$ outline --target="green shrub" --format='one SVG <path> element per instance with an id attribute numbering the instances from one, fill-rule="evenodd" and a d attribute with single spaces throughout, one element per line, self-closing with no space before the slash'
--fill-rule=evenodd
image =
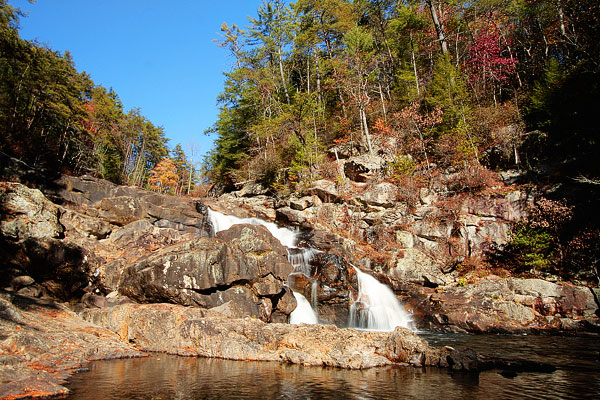
<path id="1" fill-rule="evenodd" d="M 400 155 L 395 158 L 395 160 L 392 165 L 393 171 L 393 177 L 407 176 L 413 173 L 415 169 L 416 164 L 412 157 L 405 155 Z"/>
<path id="2" fill-rule="evenodd" d="M 512 240 L 509 244 L 516 256 L 517 260 L 521 262 L 526 269 L 532 269 L 538 271 L 547 271 L 552 267 L 555 256 L 555 241 L 553 235 L 544 228 L 533 228 L 529 226 L 519 226 L 513 234 Z"/>

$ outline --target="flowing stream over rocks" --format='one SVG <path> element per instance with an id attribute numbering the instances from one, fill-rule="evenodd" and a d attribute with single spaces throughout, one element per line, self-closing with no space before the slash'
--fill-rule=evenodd
<path id="1" fill-rule="evenodd" d="M 365 273 L 354 267 L 357 277 L 359 285 L 359 292 L 358 297 L 353 303 L 350 308 L 350 326 L 362 329 L 384 331 L 391 331 L 397 326 L 412 328 L 412 322 L 410 316 L 401 305 L 390 288 L 380 283 L 373 277 Z"/>
<path id="2" fill-rule="evenodd" d="M 318 314 L 317 301 L 318 283 L 311 273 L 311 262 L 319 250 L 308 247 L 297 247 L 298 237 L 298 232 L 257 218 L 241 218 L 224 214 L 208 208 L 208 216 L 215 234 L 221 231 L 228 229 L 237 224 L 261 225 L 266 227 L 277 240 L 288 249 L 288 259 L 294 267 L 294 271 L 288 278 L 288 283 L 291 287 L 298 304 L 297 308 L 290 314 L 290 323 L 295 324 L 306 323 L 313 324 L 318 323 Z M 404 309 L 390 288 L 378 281 L 373 277 L 353 267 L 358 283 L 358 296 L 352 300 L 349 312 L 348 326 L 359 329 L 381 331 L 393 331 L 397 326 L 414 329 L 410 316 Z M 310 304 L 305 296 L 294 290 L 296 274 L 301 274 L 310 281 L 311 289 L 311 299 Z"/>
<path id="3" fill-rule="evenodd" d="M 295 297 L 297 302 L 297 306 L 295 310 L 290 314 L 290 324 L 300 324 L 304 323 L 309 324 L 318 324 L 318 318 L 317 314 L 313 309 L 308 301 L 301 293 L 293 292 L 294 297 Z"/>
<path id="4" fill-rule="evenodd" d="M 275 199 L 227 195 L 219 200 L 180 198 L 117 185 L 91 177 L 47 176 L 0 154 L 0 174 L 14 182 L 0 182 L 0 251 L 3 255 L 0 278 L 0 397 L 66 394 L 65 381 L 92 360 L 139 356 L 153 352 L 234 360 L 278 362 L 259 366 L 267 375 L 247 375 L 258 395 L 254 396 L 243 390 L 243 398 L 390 398 L 407 397 L 426 398 L 454 393 L 454 398 L 515 398 L 526 385 L 532 398 L 564 398 L 598 392 L 598 341 L 561 339 L 532 348 L 530 335 L 509 338 L 523 348 L 521 361 L 482 355 L 443 340 L 433 347 L 412 330 L 397 326 L 392 332 L 373 332 L 365 329 L 380 329 L 378 303 L 393 308 L 398 300 L 380 281 L 391 287 L 402 299 L 419 329 L 487 333 L 574 333 L 600 332 L 599 288 L 533 279 L 486 277 L 460 285 L 454 272 L 423 263 L 424 245 L 447 249 L 453 232 L 465 240 L 449 250 L 480 249 L 484 236 L 499 244 L 523 197 L 520 193 L 465 199 L 456 231 L 447 220 L 424 217 L 424 208 L 433 212 L 440 207 L 423 197 L 413 216 L 400 201 L 373 212 L 374 204 L 353 205 L 312 197 L 275 203 Z M 99 389 L 96 378 L 88 378 L 87 398 L 233 398 L 232 385 L 252 364 L 235 364 L 239 374 L 194 375 L 192 384 L 178 379 L 180 370 L 169 363 L 159 365 L 160 374 L 173 373 L 174 384 L 191 388 L 208 381 L 208 392 L 175 391 L 160 397 L 157 376 L 147 375 L 147 388 L 120 373 L 104 388 L 121 388 L 112 395 Z M 534 374 L 552 370 L 532 362 L 532 356 L 550 349 L 561 349 L 555 365 L 561 366 L 562 357 L 576 357 L 573 348 L 583 343 L 582 355 L 591 359 L 593 374 L 567 369 L 553 375 Z M 390 262 L 371 262 L 371 249 L 383 249 L 376 236 L 396 232 Z M 421 381 L 421 372 L 431 366 L 453 371 L 452 377 L 468 376 L 468 387 L 453 381 L 436 385 L 440 370 Z M 302 311 L 303 305 L 318 312 L 318 318 L 299 325 L 288 324 L 292 310 Z M 278 380 L 270 377 L 286 370 L 310 377 L 285 390 L 265 392 L 265 386 L 288 387 L 294 379 L 283 373 Z M 358 243 L 339 234 L 358 226 L 373 247 L 361 248 Z M 511 382 L 495 371 L 519 374 L 507 391 L 490 391 L 487 382 Z M 257 217 L 299 226 L 298 232 L 256 218 L 237 218 L 210 212 L 208 207 L 241 217 Z M 491 346 L 473 349 L 485 353 L 505 345 L 490 335 L 468 337 L 489 341 Z M 410 325 L 407 313 L 396 311 L 385 329 L 400 324 Z M 355 370 L 381 367 L 369 372 L 334 372 L 329 366 Z M 204 371 L 207 365 L 228 365 L 197 360 L 188 361 Z M 209 390 L 219 382 L 226 391 L 219 393 Z M 435 250 L 431 258 L 449 260 Z M 322 368 L 289 367 L 288 363 Z M 342 382 L 332 392 L 330 382 Z M 149 365 L 132 361 L 133 368 Z M 246 199 L 255 205 L 241 207 Z M 153 357 L 174 360 L 162 354 Z"/>

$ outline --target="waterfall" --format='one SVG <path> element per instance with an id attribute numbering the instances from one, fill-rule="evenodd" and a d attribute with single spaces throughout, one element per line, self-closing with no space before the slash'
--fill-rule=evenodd
<path id="1" fill-rule="evenodd" d="M 311 248 L 294 248 L 292 249 L 288 249 L 288 259 L 294 267 L 295 271 L 302 272 L 305 276 L 310 277 L 311 275 L 311 267 L 310 263 L 313 258 L 319 251 L 315 249 Z"/>
<path id="2" fill-rule="evenodd" d="M 297 233 L 290 229 L 278 227 L 275 223 L 267 222 L 257 218 L 241 218 L 220 213 L 209 208 L 208 213 L 209 219 L 213 227 L 215 234 L 220 231 L 226 230 L 237 224 L 242 224 L 261 225 L 266 227 L 274 237 L 280 241 L 288 250 L 288 259 L 294 267 L 295 272 L 299 272 L 303 274 L 312 281 L 312 291 L 311 300 L 315 310 L 317 305 L 316 290 L 316 281 L 311 277 L 310 262 L 314 255 L 319 251 L 311 248 L 296 248 L 297 237 Z M 301 323 L 318 324 L 318 319 L 317 315 L 306 298 L 299 293 L 293 292 L 298 304 L 297 308 L 290 315 L 290 323 L 296 324 Z"/>
<path id="3" fill-rule="evenodd" d="M 286 228 L 282 228 L 271 222 L 267 222 L 257 218 L 241 218 L 230 215 L 226 215 L 216 211 L 212 210 L 209 207 L 208 216 L 214 230 L 215 234 L 220 231 L 226 230 L 237 224 L 261 225 L 267 228 L 273 236 L 279 240 L 281 244 L 289 248 L 291 248 L 295 246 L 297 239 L 297 233 L 290 229 Z"/>
<path id="4" fill-rule="evenodd" d="M 398 326 L 411 329 L 412 325 L 412 321 L 409 315 L 404 309 L 390 288 L 378 281 L 370 275 L 362 272 L 358 268 L 354 267 L 357 277 L 359 288 L 358 297 L 350 308 L 349 326 L 360 329 L 383 331 L 392 331 Z"/>
<path id="5" fill-rule="evenodd" d="M 288 259 L 294 267 L 294 271 L 302 273 L 305 276 L 311 281 L 311 304 L 313 309 L 317 312 L 317 297 L 318 283 L 316 279 L 312 277 L 311 270 L 311 262 L 315 254 L 319 253 L 319 250 L 312 248 L 295 248 L 293 249 L 288 249 Z"/>
<path id="6" fill-rule="evenodd" d="M 297 306 L 294 310 L 290 315 L 290 324 L 299 324 L 303 323 L 312 324 L 318 324 L 318 319 L 317 315 L 306 298 L 302 294 L 295 292 L 293 292 L 297 302 Z"/>
<path id="7" fill-rule="evenodd" d="M 295 272 L 304 274 L 311 281 L 311 299 L 310 303 L 301 293 L 293 292 L 298 304 L 297 308 L 290 314 L 290 323 L 318 323 L 318 316 L 316 315 L 318 283 L 311 275 L 311 259 L 320 251 L 312 248 L 296 248 L 297 232 L 257 218 L 240 218 L 214 211 L 209 208 L 208 215 L 215 233 L 227 229 L 236 224 L 264 225 L 288 250 L 288 259 L 294 267 Z M 359 286 L 358 299 L 350 306 L 349 326 L 354 328 L 370 330 L 391 331 L 397 326 L 410 328 L 412 324 L 410 317 L 399 302 L 390 288 L 379 282 L 373 277 L 355 268 Z"/>

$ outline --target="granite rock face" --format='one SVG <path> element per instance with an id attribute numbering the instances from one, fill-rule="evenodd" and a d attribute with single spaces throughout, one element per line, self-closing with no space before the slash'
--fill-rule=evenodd
<path id="1" fill-rule="evenodd" d="M 217 238 L 197 238 L 166 247 L 140 259 L 134 264 L 124 270 L 119 285 L 119 293 L 140 302 L 168 302 L 185 305 L 209 308 L 221 306 L 231 301 L 227 311 L 231 317 L 258 316 L 269 322 L 273 313 L 276 318 L 286 317 L 292 310 L 282 309 L 277 306 L 281 298 L 290 296 L 289 289 L 283 285 L 293 268 L 287 259 L 285 249 L 263 226 L 236 225 L 228 230 L 219 233 Z"/>
<path id="2" fill-rule="evenodd" d="M 61 237 L 64 230 L 58 221 L 59 213 L 58 207 L 47 199 L 38 189 L 31 189 L 19 183 L 5 182 L 0 182 L 0 208 L 2 215 L 0 222 L 0 235 L 9 240 L 15 242 L 22 242 L 27 239 L 52 239 Z"/>
<path id="3" fill-rule="evenodd" d="M 141 349 L 148 351 L 161 351 L 178 355 L 213 357 L 236 360 L 276 361 L 315 366 L 327 366 L 354 369 L 358 369 L 389 365 L 438 366 L 448 366 L 447 358 L 448 350 L 432 347 L 410 330 L 398 328 L 393 332 L 369 332 L 350 329 L 341 329 L 331 325 L 309 325 L 267 324 L 257 319 L 229 319 L 213 311 L 163 304 L 147 305 L 126 305 L 105 309 L 89 309 L 82 314 L 85 319 L 118 333 L 124 341 L 134 343 Z"/>
<path id="4" fill-rule="evenodd" d="M 430 322 L 432 326 L 436 326 L 448 331 L 486 333 L 551 332 L 585 331 L 600 332 L 598 294 L 598 289 L 567 285 L 562 285 L 538 279 L 501 279 L 492 277 L 488 279 L 483 279 L 476 283 L 463 286 L 446 287 L 442 292 L 431 289 L 418 289 L 419 293 L 414 293 L 407 302 L 415 314 Z"/>
<path id="5" fill-rule="evenodd" d="M 68 394 L 68 390 L 64 385 L 70 376 L 83 369 L 88 361 L 145 356 L 138 349 L 120 339 L 118 335 L 81 319 L 63 306 L 48 300 L 37 300 L 0 291 L 0 368 L 0 398 L 18 398 L 45 397 Z"/>
<path id="6" fill-rule="evenodd" d="M 597 289 L 549 282 L 562 295 L 537 294 L 520 298 L 511 285 L 539 285 L 533 280 L 464 278 L 461 274 L 462 266 L 483 261 L 490 250 L 508 242 L 512 226 L 527 216 L 526 210 L 533 198 L 530 192 L 509 187 L 497 187 L 492 190 L 469 193 L 457 192 L 452 186 L 453 174 L 449 172 L 433 179 L 431 185 L 416 192 L 411 198 L 404 189 L 384 181 L 373 180 L 374 173 L 366 181 L 333 182 L 325 179 L 314 182 L 303 197 L 276 200 L 272 203 L 278 221 L 301 228 L 303 243 L 327 253 L 330 261 L 317 256 L 310 264 L 308 276 L 293 275 L 294 288 L 308 298 L 316 299 L 321 320 L 344 326 L 353 290 L 352 273 L 347 267 L 352 263 L 393 288 L 400 299 L 414 314 L 417 325 L 428 329 L 476 332 L 555 332 L 599 331 L 600 315 Z M 229 208 L 239 207 L 248 215 L 257 215 L 249 198 L 236 197 L 235 193 L 211 201 L 211 206 L 226 201 Z M 332 285 L 327 277 L 337 269 L 338 283 Z"/>
<path id="7" fill-rule="evenodd" d="M 46 293 L 64 299 L 81 296 L 84 288 L 88 286 L 91 272 L 98 261 L 91 251 L 75 243 L 63 240 L 66 230 L 60 222 L 60 209 L 47 199 L 39 190 L 29 188 L 19 183 L 1 182 L 0 187 L 0 206 L 2 213 L 0 220 L 0 249 L 3 255 L 0 261 L 0 267 L 3 272 L 0 278 L 0 286 L 16 289 L 11 283 L 16 277 L 25 275 L 32 277 L 33 281 L 37 282 L 36 286 L 25 289 L 29 293 Z"/>

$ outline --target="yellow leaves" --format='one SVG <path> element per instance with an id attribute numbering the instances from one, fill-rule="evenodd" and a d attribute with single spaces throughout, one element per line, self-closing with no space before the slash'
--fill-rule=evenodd
<path id="1" fill-rule="evenodd" d="M 162 192 L 174 192 L 176 188 L 179 179 L 176 166 L 172 160 L 168 158 L 165 158 L 156 165 L 154 169 L 150 171 L 150 176 L 148 180 L 151 190 Z"/>

